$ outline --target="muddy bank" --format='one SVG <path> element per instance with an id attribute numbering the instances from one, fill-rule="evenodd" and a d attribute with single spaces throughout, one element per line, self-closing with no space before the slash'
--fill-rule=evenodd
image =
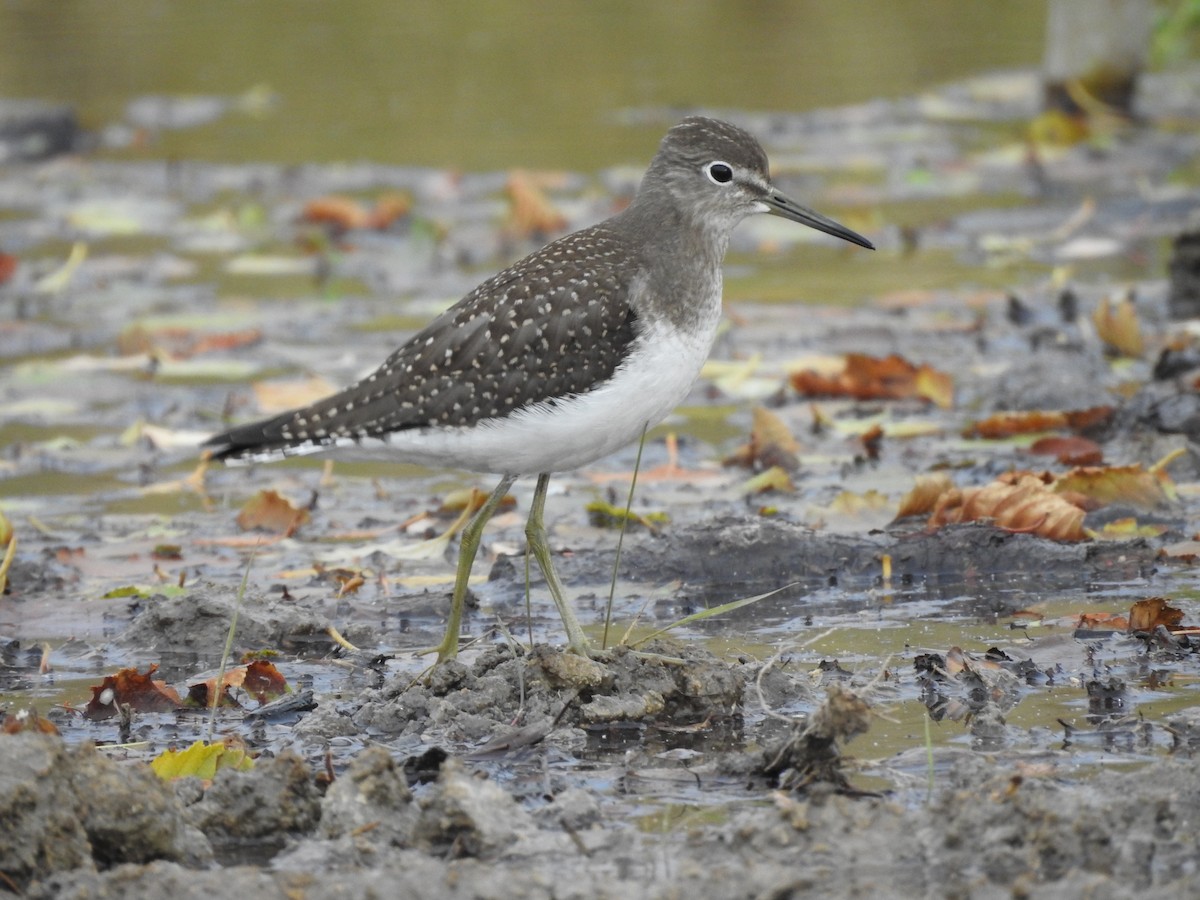
<path id="1" fill-rule="evenodd" d="M 26 734 L 3 742 L 0 815 L 20 828 L 21 845 L 5 847 L 0 868 L 31 897 L 183 896 L 242 893 L 258 896 L 352 897 L 377 892 L 406 897 L 774 897 L 815 890 L 825 896 L 1010 896 L 1013 889 L 1037 892 L 1037 896 L 1174 897 L 1189 893 L 1200 853 L 1194 819 L 1200 800 L 1200 778 L 1191 762 L 1165 763 L 1151 780 L 1142 773 L 1109 773 L 1104 791 L 1091 795 L 1058 782 L 1050 758 L 1001 765 L 968 756 L 947 768 L 924 805 L 812 792 L 805 796 L 764 792 L 761 803 L 732 813 L 720 826 L 698 821 L 666 834 L 653 834 L 612 821 L 612 807 L 585 791 L 549 789 L 543 796 L 519 805 L 503 787 L 458 762 L 444 762 L 434 783 L 413 788 L 390 754 L 380 749 L 364 751 L 340 778 L 320 791 L 295 758 L 266 761 L 252 773 L 224 773 L 206 793 L 193 782 L 166 788 L 85 748 L 66 752 L 54 739 Z M 80 777 L 107 788 L 123 802 L 83 801 L 73 782 Z M 204 867 L 223 852 L 229 859 L 273 857 L 268 866 Z M 693 773 L 700 783 L 713 776 L 701 769 Z"/>

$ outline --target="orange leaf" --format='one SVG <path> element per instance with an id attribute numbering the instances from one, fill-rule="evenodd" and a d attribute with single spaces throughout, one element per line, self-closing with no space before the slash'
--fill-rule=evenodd
<path id="1" fill-rule="evenodd" d="M 17 257 L 8 254 L 0 253 L 0 285 L 4 284 L 12 277 L 16 270 L 17 266 Z"/>
<path id="2" fill-rule="evenodd" d="M 964 430 L 963 436 L 969 438 L 1002 439 L 1017 435 L 1067 429 L 1078 432 L 1100 425 L 1107 421 L 1113 413 L 1113 408 L 1108 406 L 1098 406 L 1086 409 L 1073 411 L 1049 411 L 1001 412 L 974 423 Z"/>
<path id="3" fill-rule="evenodd" d="M 971 488 L 950 492 L 941 498 L 930 519 L 930 526 L 990 519 L 997 527 L 1016 532 L 1027 532 L 1058 541 L 1079 541 L 1088 539 L 1081 526 L 1085 511 L 1053 492 L 1036 476 L 1024 475 L 1013 485 L 998 480 L 981 488 Z"/>
<path id="4" fill-rule="evenodd" d="M 1029 411 L 1027 412 L 1004 412 L 994 414 L 985 419 L 973 423 L 963 432 L 963 436 L 968 438 L 1001 439 L 1016 435 L 1063 429 L 1066 425 L 1065 413 L 1054 411 Z"/>
<path id="5" fill-rule="evenodd" d="M 1150 632 L 1160 625 L 1170 629 L 1180 624 L 1183 618 L 1183 611 L 1170 605 L 1167 598 L 1159 597 L 1141 599 L 1134 603 L 1130 610 L 1128 628 L 1129 632 Z"/>
<path id="6" fill-rule="evenodd" d="M 308 510 L 294 507 L 290 502 L 273 490 L 261 490 L 242 507 L 237 517 L 237 524 L 243 530 L 261 529 L 272 532 L 290 535 L 301 525 L 309 521 L 310 517 Z"/>
<path id="7" fill-rule="evenodd" d="M 526 171 L 516 170 L 510 173 L 506 187 L 511 206 L 509 217 L 509 228 L 521 238 L 545 236 L 566 230 L 567 220 L 551 203 L 543 191 L 544 179 L 540 179 Z"/>
<path id="8" fill-rule="evenodd" d="M 307 202 L 302 210 L 301 217 L 304 221 L 320 224 L 327 224 L 339 229 L 346 230 L 369 227 L 370 215 L 361 203 L 349 197 L 341 195 L 330 195 Z"/>
<path id="9" fill-rule="evenodd" d="M 1123 631 L 1127 629 L 1129 623 L 1127 617 L 1112 613 L 1083 613 L 1078 616 L 1076 623 L 1076 629 L 1091 630 L 1102 630 Z"/>
<path id="10" fill-rule="evenodd" d="M 92 687 L 93 696 L 84 709 L 84 716 L 93 720 L 107 719 L 117 714 L 118 707 L 127 704 L 137 711 L 148 712 L 162 712 L 175 710 L 182 706 L 182 701 L 176 692 L 163 681 L 151 679 L 158 666 L 153 663 L 144 675 L 133 668 L 127 668 L 105 677 L 100 685 Z"/>
<path id="11" fill-rule="evenodd" d="M 861 400 L 884 399 L 924 399 L 944 408 L 951 406 L 953 401 L 953 382 L 950 376 L 924 364 L 917 366 L 897 355 L 881 358 L 871 357 L 864 354 L 848 353 L 842 372 L 830 377 L 810 370 L 793 374 L 789 380 L 793 388 L 802 395 L 846 397 Z"/>
<path id="12" fill-rule="evenodd" d="M 368 223 L 371 228 L 378 230 L 385 230 L 398 220 L 407 215 L 411 211 L 412 201 L 408 195 L 394 192 L 384 194 L 378 198 L 368 217 Z"/>

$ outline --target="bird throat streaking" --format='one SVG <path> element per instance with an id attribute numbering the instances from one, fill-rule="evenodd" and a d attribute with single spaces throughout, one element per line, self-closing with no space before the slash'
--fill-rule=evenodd
<path id="1" fill-rule="evenodd" d="M 590 647 L 554 570 L 542 517 L 550 475 L 590 463 L 631 442 L 665 418 L 688 393 L 708 355 L 720 316 L 723 259 L 733 228 L 749 214 L 771 213 L 873 250 L 869 240 L 785 196 L 770 182 L 766 153 L 748 132 L 717 119 L 690 116 L 667 132 L 630 206 L 609 220 L 558 239 L 487 280 L 401 346 L 374 372 L 330 398 L 270 419 L 233 428 L 206 441 L 214 459 L 262 461 L 362 444 L 387 444 L 399 460 L 501 474 L 501 481 L 463 532 L 447 631 L 437 651 L 440 662 L 456 656 L 469 575 L 485 524 L 519 475 L 538 475 L 526 529 L 528 548 L 540 566 L 565 626 L 570 650 L 586 654 Z"/>

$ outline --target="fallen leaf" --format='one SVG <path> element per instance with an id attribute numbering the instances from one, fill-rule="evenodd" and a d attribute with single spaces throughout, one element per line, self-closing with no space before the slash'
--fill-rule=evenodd
<path id="1" fill-rule="evenodd" d="M 286 535 L 292 535 L 297 528 L 310 520 L 310 513 L 305 509 L 295 507 L 286 499 L 273 490 L 261 490 L 243 506 L 236 519 L 238 526 L 244 531 L 259 529 Z"/>
<path id="2" fill-rule="evenodd" d="M 830 511 L 841 515 L 856 516 L 886 508 L 890 505 L 887 497 L 878 491 L 872 489 L 862 493 L 858 493 L 850 491 L 842 491 L 834 497 L 828 507 Z"/>
<path id="3" fill-rule="evenodd" d="M 116 716 L 119 707 L 127 704 L 135 710 L 143 712 L 166 712 L 178 709 L 183 705 L 181 698 L 165 681 L 153 680 L 152 676 L 159 666 L 153 663 L 143 675 L 134 668 L 122 669 L 113 675 L 105 676 L 100 685 L 91 686 L 93 696 L 82 711 L 85 717 L 92 720 L 101 720 Z"/>
<path id="4" fill-rule="evenodd" d="M 9 280 L 15 273 L 17 266 L 17 257 L 8 254 L 0 253 L 0 286 Z"/>
<path id="5" fill-rule="evenodd" d="M 34 291 L 41 294 L 55 294 L 60 293 L 68 287 L 78 269 L 82 266 L 88 255 L 88 247 L 86 243 L 75 241 L 67 259 L 62 266 L 38 280 L 33 287 Z"/>
<path id="6" fill-rule="evenodd" d="M 1093 314 L 1093 320 L 1099 336 L 1111 349 L 1124 356 L 1138 358 L 1144 353 L 1144 340 L 1141 333 L 1135 305 L 1131 293 L 1114 303 L 1110 297 L 1097 306 Z"/>
<path id="7" fill-rule="evenodd" d="M 924 364 L 917 366 L 897 355 L 881 358 L 872 357 L 862 354 L 852 353 L 846 355 L 843 370 L 831 376 L 809 370 L 792 374 L 789 378 L 790 385 L 801 395 L 846 397 L 861 400 L 921 398 L 934 403 L 944 409 L 953 405 L 953 380 L 949 375 Z"/>
<path id="8" fill-rule="evenodd" d="M 882 427 L 879 423 L 875 423 L 871 428 L 859 436 L 859 440 L 862 445 L 864 454 L 866 459 L 872 461 L 876 461 L 880 458 L 880 453 L 884 432 Z"/>
<path id="9" fill-rule="evenodd" d="M 545 178 L 523 170 L 515 170 L 509 174 L 506 189 L 511 206 L 508 221 L 509 230 L 521 238 L 544 237 L 564 231 L 568 221 L 552 204 L 544 193 Z"/>
<path id="10" fill-rule="evenodd" d="M 1085 529 L 1090 538 L 1110 540 L 1129 540 L 1135 538 L 1152 538 L 1161 536 L 1169 530 L 1169 526 L 1161 524 L 1152 524 L 1140 525 L 1135 517 L 1125 517 L 1108 522 L 1100 530 Z"/>
<path id="11" fill-rule="evenodd" d="M 302 210 L 301 220 L 312 223 L 331 226 L 335 230 L 345 231 L 357 229 L 384 230 L 409 213 L 412 206 L 411 198 L 402 193 L 390 192 L 380 196 L 371 208 L 353 198 L 342 195 L 330 195 L 307 202 Z"/>
<path id="12" fill-rule="evenodd" d="M 1075 625 L 1076 630 L 1095 631 L 1124 631 L 1128 629 L 1129 619 L 1123 615 L 1112 613 L 1082 613 L 1077 618 Z"/>
<path id="13" fill-rule="evenodd" d="M 265 414 L 273 414 L 308 405 L 329 396 L 335 392 L 337 388 L 333 383 L 319 376 L 311 376 L 303 379 L 277 380 L 254 383 L 253 388 L 256 402 L 260 411 Z"/>
<path id="14" fill-rule="evenodd" d="M 1071 146 L 1086 140 L 1091 133 L 1087 117 L 1082 114 L 1074 114 L 1061 109 L 1048 109 L 1031 120 L 1029 127 L 1029 138 L 1034 145 Z"/>
<path id="15" fill-rule="evenodd" d="M 759 494 L 771 491 L 792 492 L 795 488 L 787 471 L 778 466 L 774 466 L 754 476 L 742 484 L 739 489 L 740 493 L 748 495 L 753 494 Z"/>
<path id="16" fill-rule="evenodd" d="M 385 230 L 397 221 L 408 215 L 412 208 L 412 198 L 407 194 L 395 192 L 387 192 L 377 198 L 368 217 L 369 227 L 380 231 Z"/>
<path id="17" fill-rule="evenodd" d="M 935 473 L 918 475 L 913 488 L 900 500 L 900 506 L 895 518 L 897 520 L 916 515 L 922 515 L 928 513 L 934 509 L 940 497 L 955 488 L 951 477 L 942 471 Z"/>
<path id="18" fill-rule="evenodd" d="M 187 359 L 207 352 L 226 351 L 260 343 L 263 337 L 261 329 L 249 328 L 220 333 L 203 333 L 191 328 L 171 327 L 148 329 L 141 325 L 134 325 L 125 329 L 117 338 L 117 350 L 119 354 L 129 356 L 148 354 L 158 357 L 168 357 L 178 360 Z"/>
<path id="19" fill-rule="evenodd" d="M 1002 412 L 973 423 L 963 431 L 963 436 L 967 438 L 1002 439 L 1022 434 L 1029 434 L 1057 430 L 1086 431 L 1106 423 L 1115 411 L 1112 406 L 1098 406 L 1074 411 L 1046 411 Z"/>
<path id="20" fill-rule="evenodd" d="M 726 466 L 740 466 L 757 470 L 761 470 L 776 466 L 790 472 L 799 468 L 798 454 L 800 446 L 788 427 L 778 415 L 760 406 L 753 409 L 753 420 L 749 442 L 736 450 L 721 462 Z"/>
<path id="21" fill-rule="evenodd" d="M 59 730 L 51 721 L 41 716 L 35 708 L 29 708 L 0 716 L 0 734 L 10 735 L 25 732 L 59 735 Z"/>
<path id="22" fill-rule="evenodd" d="M 305 204 L 301 212 L 301 219 L 307 222 L 332 226 L 336 229 L 350 230 L 368 227 L 369 214 L 365 206 L 353 198 L 342 195 L 329 195 L 312 200 Z"/>
<path id="23" fill-rule="evenodd" d="M 1176 559 L 1190 563 L 1200 559 L 1200 540 L 1192 539 L 1178 542 L 1165 546 L 1159 551 L 1159 557 L 1166 559 Z"/>
<path id="24" fill-rule="evenodd" d="M 206 782 L 212 782 L 218 770 L 227 768 L 245 772 L 253 768 L 254 762 L 240 742 L 228 738 L 223 742 L 208 744 L 199 740 L 183 751 L 165 750 L 151 761 L 150 767 L 159 778 L 168 781 L 184 777 L 196 777 Z"/>
<path id="25" fill-rule="evenodd" d="M 1136 601 L 1130 609 L 1128 629 L 1131 632 L 1151 632 L 1161 625 L 1169 630 L 1180 624 L 1183 618 L 1183 611 L 1172 606 L 1167 598 L 1159 597 L 1153 597 Z"/>
<path id="26" fill-rule="evenodd" d="M 17 545 L 15 530 L 6 516 L 0 510 L 0 596 L 4 593 L 7 586 L 7 577 L 14 559 Z"/>
<path id="27" fill-rule="evenodd" d="M 1143 509 L 1153 509 L 1171 504 L 1178 499 L 1173 481 L 1164 469 L 1146 470 L 1139 463 L 1124 466 L 1104 467 L 1078 467 L 1054 479 L 1053 490 L 1060 494 L 1076 494 L 1086 497 L 1098 506 L 1120 503 Z"/>
<path id="28" fill-rule="evenodd" d="M 1030 533 L 1058 541 L 1080 541 L 1088 539 L 1082 528 L 1084 510 L 1052 491 L 1036 476 L 1022 475 L 1014 484 L 999 480 L 980 488 L 953 489 L 942 496 L 929 520 L 930 526 L 937 527 L 947 524 L 987 520 L 1008 531 Z"/>
<path id="29" fill-rule="evenodd" d="M 627 512 L 625 507 L 601 501 L 595 501 L 585 505 L 589 523 L 593 527 L 609 529 L 620 528 L 623 521 L 627 530 L 633 530 L 637 525 L 653 532 L 669 522 L 669 516 L 663 512 L 638 513 L 631 510 Z"/>
<path id="30" fill-rule="evenodd" d="M 289 689 L 286 680 L 273 664 L 265 660 L 256 660 L 226 672 L 220 682 L 221 706 L 238 706 L 231 693 L 231 689 L 240 688 L 246 691 L 261 705 L 287 693 Z M 207 680 L 189 685 L 187 703 L 202 708 L 210 708 L 213 696 L 219 687 L 215 676 Z"/>
<path id="31" fill-rule="evenodd" d="M 482 507 L 486 502 L 489 496 L 487 492 L 473 487 L 448 492 L 443 498 L 435 514 L 440 516 L 449 515 L 458 516 L 465 510 L 473 513 Z M 506 494 L 499 502 L 496 511 L 515 509 L 516 504 L 516 498 L 510 494 Z"/>
<path id="32" fill-rule="evenodd" d="M 1034 442 L 1028 450 L 1033 454 L 1054 456 L 1060 463 L 1071 465 L 1097 465 L 1103 462 L 1103 451 L 1099 444 L 1080 436 L 1051 436 L 1042 438 Z"/>

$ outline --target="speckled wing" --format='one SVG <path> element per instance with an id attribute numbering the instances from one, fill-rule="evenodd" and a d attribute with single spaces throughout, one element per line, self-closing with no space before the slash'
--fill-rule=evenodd
<path id="1" fill-rule="evenodd" d="M 483 283 L 392 354 L 375 372 L 339 393 L 310 406 L 215 436 L 205 444 L 214 447 L 213 458 L 267 458 L 283 454 L 312 452 L 324 446 L 381 437 L 395 431 L 427 427 L 469 427 L 488 419 L 502 418 L 528 406 L 588 392 L 610 378 L 639 332 L 636 314 L 628 299 L 638 279 L 637 254 L 602 225 L 562 237 Z"/>

